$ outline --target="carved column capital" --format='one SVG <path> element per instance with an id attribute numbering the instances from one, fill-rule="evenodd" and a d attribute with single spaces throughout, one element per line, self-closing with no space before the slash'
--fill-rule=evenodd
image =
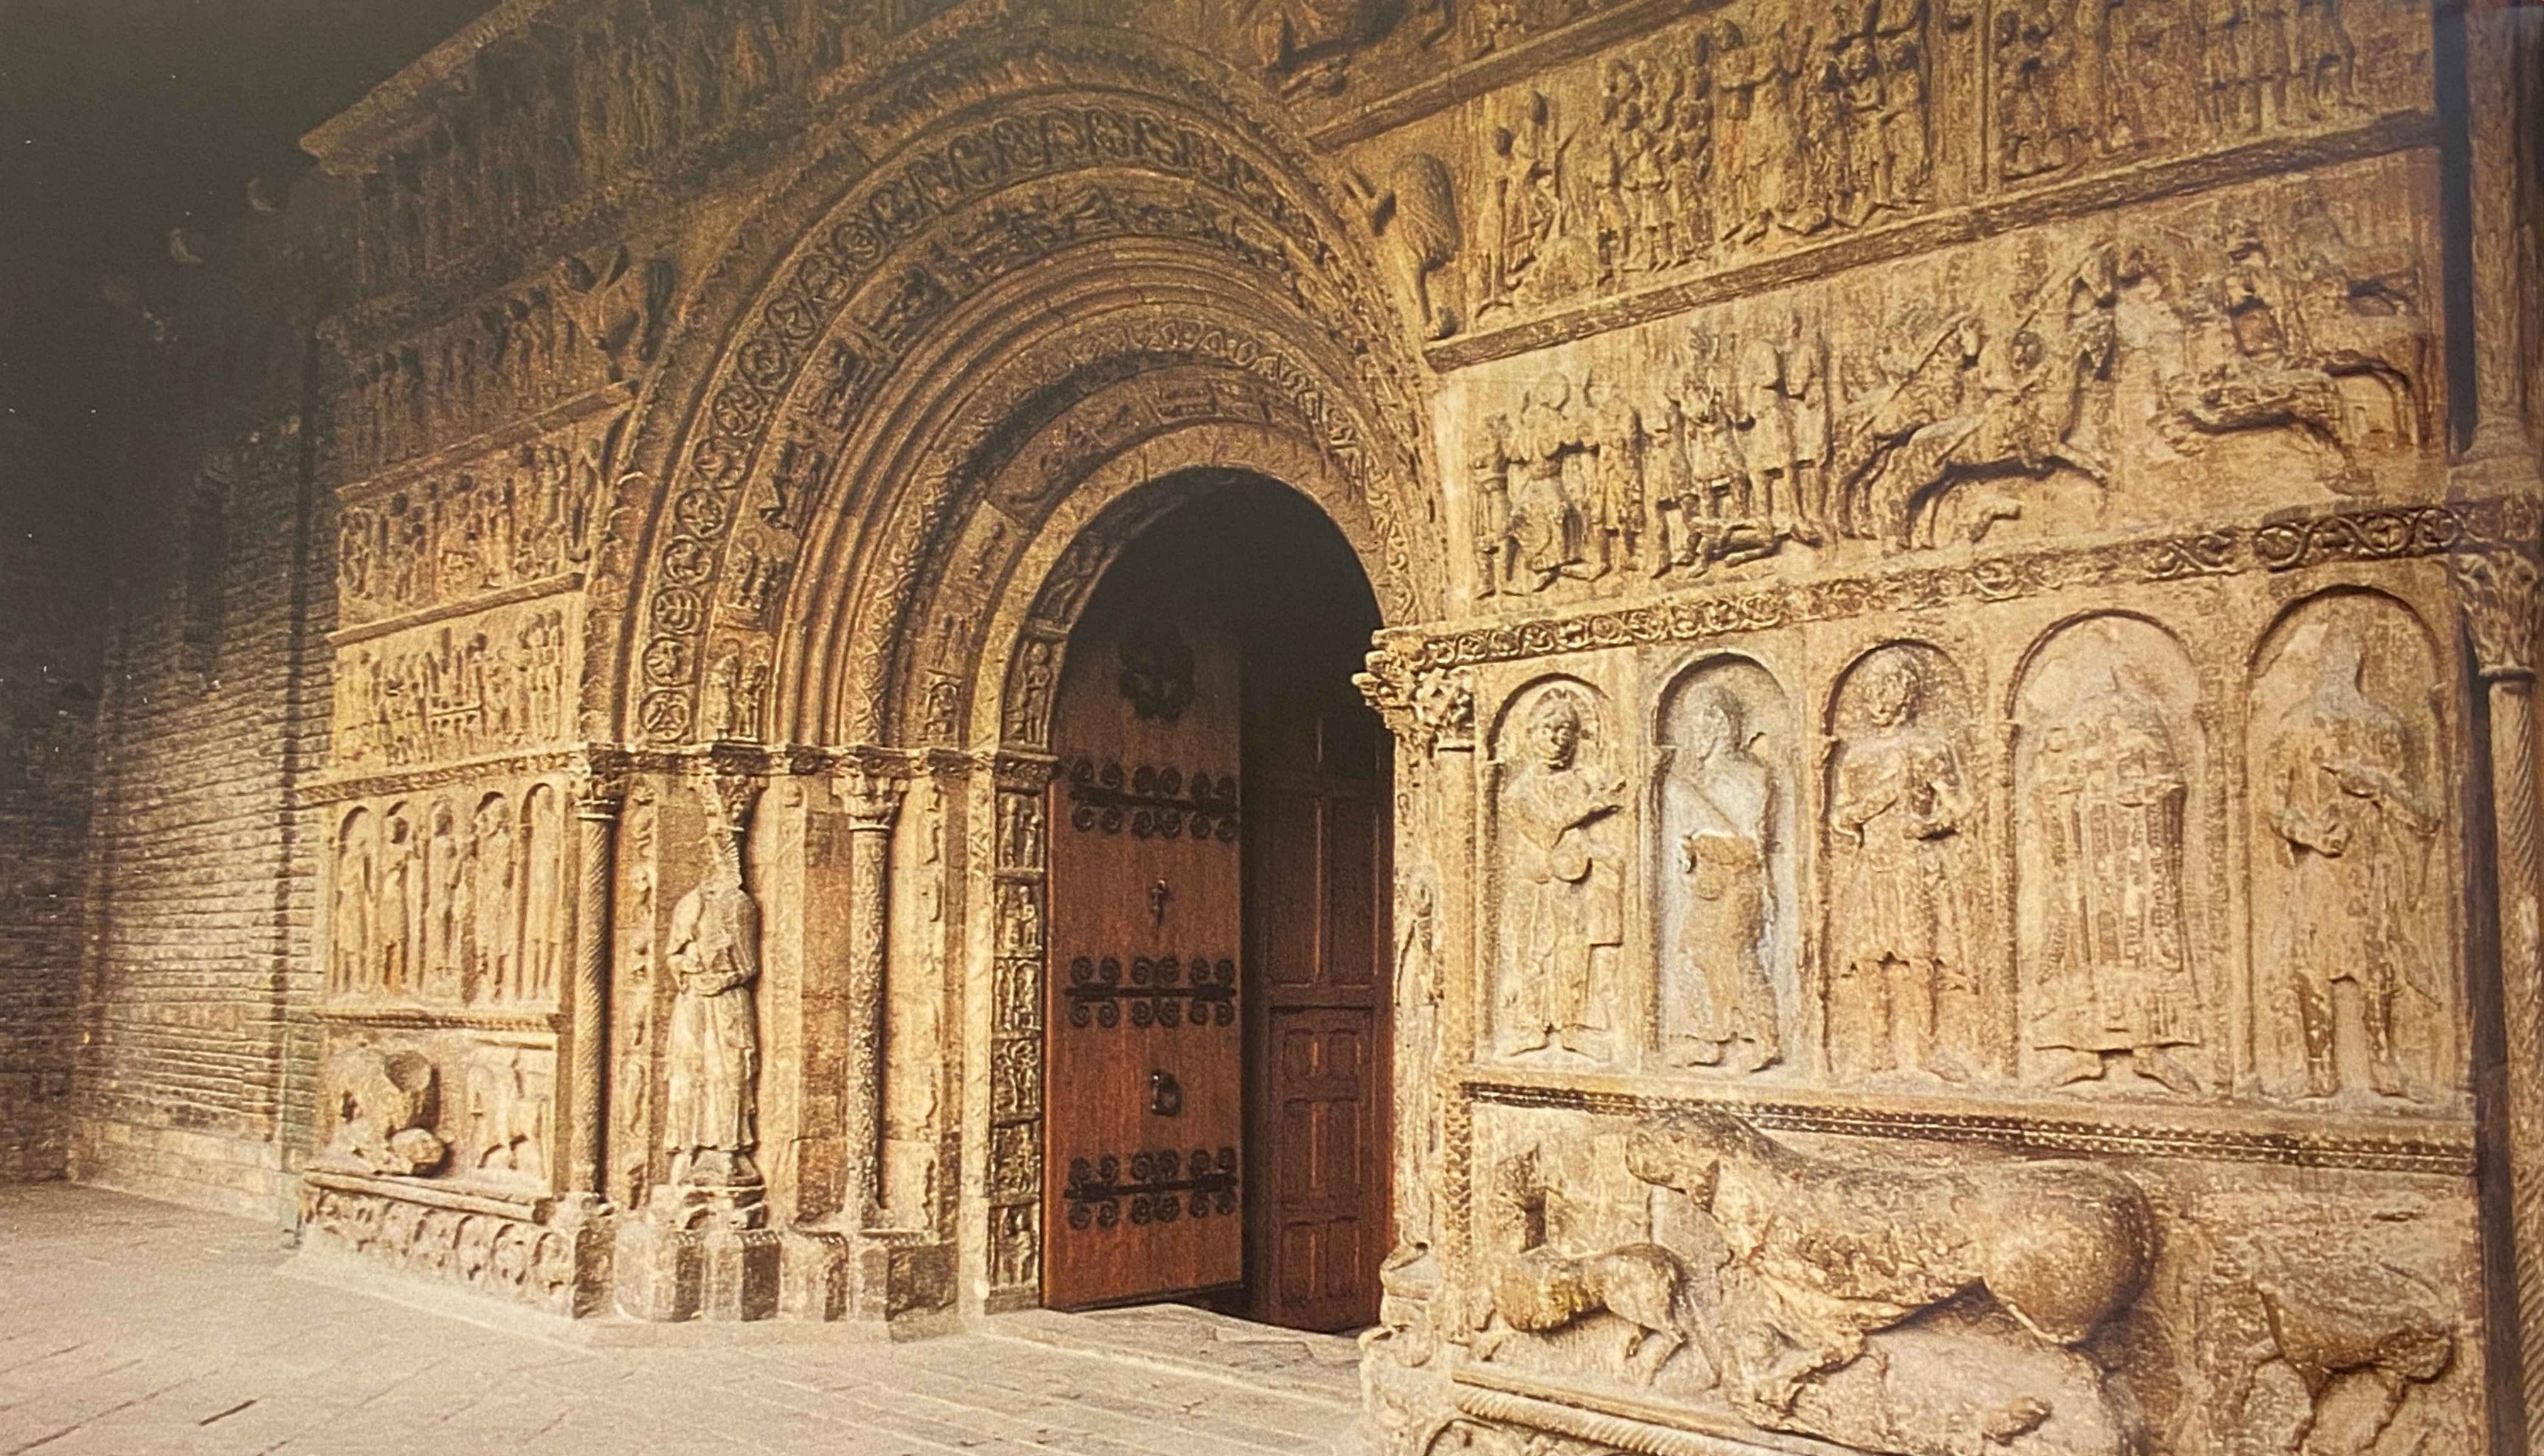
<path id="1" fill-rule="evenodd" d="M 736 762 L 711 758 L 692 765 L 686 778 L 701 801 L 712 834 L 738 847 L 756 799 L 764 786 L 763 777 Z"/>
<path id="2" fill-rule="evenodd" d="M 840 766 L 835 777 L 835 787 L 854 830 L 887 831 L 894 823 L 908 787 L 907 779 L 866 763 L 852 761 Z"/>
<path id="3" fill-rule="evenodd" d="M 1474 711 L 1471 670 L 1462 668 L 1419 667 L 1392 644 L 1368 654 L 1368 671 L 1354 676 L 1355 685 L 1396 737 L 1424 755 L 1468 750 L 1472 748 Z"/>
<path id="4" fill-rule="evenodd" d="M 2450 555 L 2449 564 L 2473 645 L 2477 670 L 2484 679 L 2495 681 L 2524 681 L 2534 677 L 2539 572 L 2535 557 L 2523 551 L 2494 550 Z"/>
<path id="5" fill-rule="evenodd" d="M 616 819 L 628 791 L 633 764 L 625 753 L 611 750 L 599 750 L 578 755 L 569 768 L 569 794 L 578 818 L 607 822 Z"/>

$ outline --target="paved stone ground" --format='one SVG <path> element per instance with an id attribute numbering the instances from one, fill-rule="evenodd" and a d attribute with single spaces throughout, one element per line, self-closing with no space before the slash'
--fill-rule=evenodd
<path id="1" fill-rule="evenodd" d="M 1351 1451 L 1355 1376 L 1347 1340 L 1271 1331 L 1180 1308 L 1076 1317 L 1035 1313 L 993 1321 L 986 1331 L 895 1345 L 835 1342 L 622 1348 L 558 1343 L 286 1275 L 279 1236 L 258 1224 L 79 1186 L 0 1186 L 0 1456 L 304 1453 L 308 1456 L 563 1456 L 567 1453 L 822 1453 L 826 1456 L 1251 1456 Z"/>

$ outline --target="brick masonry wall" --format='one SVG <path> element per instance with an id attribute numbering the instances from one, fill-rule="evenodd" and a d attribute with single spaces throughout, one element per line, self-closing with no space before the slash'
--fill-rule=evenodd
<path id="1" fill-rule="evenodd" d="M 155 477 L 164 482 L 120 522 L 91 865 L 97 884 L 80 1025 L 78 1115 L 69 1172 L 81 1180 L 255 1216 L 283 1217 L 309 1114 L 312 887 L 313 816 L 291 807 L 291 785 L 323 748 L 326 688 L 321 656 L 331 608 L 309 583 L 329 579 L 312 526 L 298 420 L 285 413 Z"/>
<path id="2" fill-rule="evenodd" d="M 78 984 L 82 878 L 99 670 L 95 564 L 66 521 L 41 509 L 64 493 L 70 474 L 35 435 L 12 417 L 0 418 L 0 1182 L 63 1176 L 70 1134 L 72 1044 Z"/>

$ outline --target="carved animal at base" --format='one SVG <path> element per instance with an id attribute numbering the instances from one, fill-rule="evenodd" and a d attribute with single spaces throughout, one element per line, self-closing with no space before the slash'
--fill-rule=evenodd
<path id="1" fill-rule="evenodd" d="M 2347 1269 L 2336 1278 L 2280 1278 L 2260 1284 L 2257 1290 L 2278 1361 L 2283 1361 L 2302 1385 L 2310 1405 L 2299 1423 L 2284 1434 L 2282 1449 L 2288 1452 L 2368 1452 L 2396 1416 L 2413 1386 L 2436 1380 L 2453 1363 L 2457 1341 L 2454 1322 L 2438 1310 L 2436 1291 L 2390 1268 Z M 2364 1381 L 2374 1392 L 2369 1402 L 2351 1407 L 2343 1432 L 2326 1441 L 2316 1434 L 2336 1386 Z"/>
<path id="2" fill-rule="evenodd" d="M 1934 1171 L 1885 1163 L 1850 1164 L 1808 1156 L 1776 1143 L 1728 1112 L 1707 1109 L 1643 1124 L 1628 1140 L 1628 1165 L 1638 1178 L 1687 1193 L 1718 1229 L 1731 1264 L 1772 1295 L 1769 1323 L 1793 1351 L 1766 1368 L 1756 1368 L 1747 1396 L 1768 1409 L 1789 1410 L 1804 1383 L 1861 1355 L 1867 1335 L 1973 1290 L 1982 1290 L 2028 1331 L 2057 1345 L 2077 1346 L 2137 1295 L 2152 1261 L 2153 1216 L 2142 1189 L 2112 1171 L 2082 1163 L 2008 1163 Z"/>
<path id="3" fill-rule="evenodd" d="M 430 1172 L 443 1161 L 446 1145 L 429 1129 L 437 1111 L 437 1075 L 432 1061 L 414 1050 L 385 1052 L 375 1047 L 359 1046 L 341 1049 L 330 1060 L 328 1072 L 330 1129 L 326 1151 L 376 1173 L 411 1175 Z"/>
<path id="4" fill-rule="evenodd" d="M 1688 1327 L 1680 1306 L 1685 1272 L 1676 1255 L 1660 1245 L 1631 1244 L 1585 1256 L 1571 1256 L 1546 1246 L 1531 1248 L 1499 1263 L 1490 1274 L 1491 1308 L 1513 1332 L 1549 1334 L 1603 1310 L 1634 1328 L 1625 1353 L 1630 1364 L 1641 1355 L 1646 1379 L 1686 1342 Z"/>

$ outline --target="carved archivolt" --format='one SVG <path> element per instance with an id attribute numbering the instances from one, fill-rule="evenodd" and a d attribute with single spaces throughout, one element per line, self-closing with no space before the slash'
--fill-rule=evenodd
<path id="1" fill-rule="evenodd" d="M 670 742 L 764 728 L 714 699 L 713 676 L 736 650 L 735 681 L 754 674 L 745 637 L 767 630 L 770 609 L 807 561 L 888 603 L 907 590 L 964 511 L 956 462 L 928 468 L 891 418 L 897 409 L 941 407 L 945 381 L 980 375 L 989 362 L 946 352 L 965 317 L 1037 288 L 1066 287 L 1075 250 L 1101 243 L 1114 281 L 1153 257 L 1162 288 L 1218 278 L 1259 303 L 1238 316 L 1282 318 L 1269 330 L 1239 328 L 1215 347 L 1207 324 L 1177 329 L 1171 303 L 1150 310 L 1151 347 L 1226 361 L 1291 402 L 1321 448 L 1370 480 L 1398 616 L 1411 615 L 1428 553 L 1416 550 L 1405 489 L 1420 446 L 1378 422 L 1410 418 L 1411 384 L 1395 323 L 1348 234 L 1318 199 L 1310 165 L 1217 104 L 1203 110 L 1181 101 L 1186 61 L 1094 36 L 1042 39 L 1031 66 L 1046 88 L 1053 70 L 1131 87 L 1074 98 L 1049 91 L 991 120 L 922 124 L 897 103 L 890 122 L 916 128 L 861 176 L 846 158 L 832 163 L 827 197 L 810 181 L 772 207 L 800 241 L 746 302 L 730 266 L 712 276 L 698 313 L 740 319 L 711 347 L 674 341 L 652 397 L 695 390 L 676 451 L 661 403 L 644 413 L 630 448 L 632 508 L 650 523 L 630 572 L 636 634 L 623 649 L 596 640 L 596 660 L 627 662 L 625 707 L 634 736 Z M 950 91 L 1004 84 L 1003 42 L 986 40 L 937 60 Z M 836 513 L 812 502 L 832 482 L 864 495 L 848 513 L 865 526 L 806 557 L 808 523 Z M 616 634 L 615 614 L 596 611 L 594 631 Z"/>

